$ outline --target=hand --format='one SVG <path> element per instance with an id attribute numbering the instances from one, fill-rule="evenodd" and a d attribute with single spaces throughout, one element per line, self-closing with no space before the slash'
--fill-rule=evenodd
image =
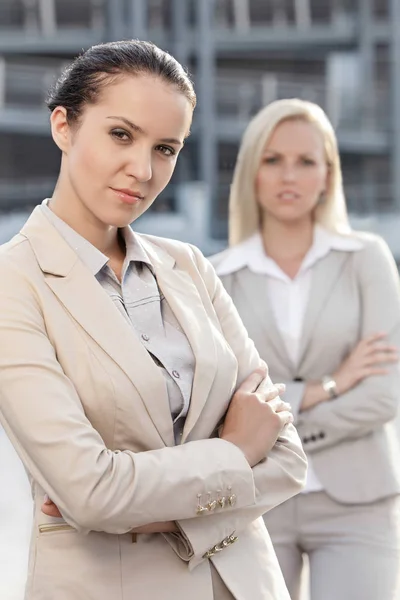
<path id="1" fill-rule="evenodd" d="M 51 517 L 62 518 L 62 515 L 59 510 L 55 503 L 51 501 L 51 500 L 46 493 L 44 499 L 44 502 L 41 508 L 41 511 L 45 514 Z"/>
<path id="2" fill-rule="evenodd" d="M 147 524 L 131 530 L 131 533 L 144 534 L 175 532 L 180 531 L 174 521 L 168 521 L 166 522 L 160 522 Z M 58 508 L 55 503 L 51 501 L 49 497 L 45 494 L 44 502 L 41 509 L 43 513 L 49 516 L 59 518 L 63 518 Z"/>
<path id="3" fill-rule="evenodd" d="M 381 366 L 399 362 L 398 348 L 385 342 L 386 333 L 378 333 L 369 336 L 361 340 L 333 375 L 339 395 L 344 393 L 356 386 L 358 383 L 368 377 L 375 375 L 383 375 L 388 373 L 388 369 Z"/>
<path id="4" fill-rule="evenodd" d="M 262 367 L 250 375 L 241 385 L 233 396 L 220 434 L 221 438 L 233 443 L 242 450 L 251 467 L 255 466 L 265 457 L 275 444 L 283 428 L 289 423 L 293 423 L 293 417 L 290 405 L 279 398 L 279 393 L 283 393 L 285 386 L 281 384 L 273 385 L 267 379 L 267 367 Z"/>

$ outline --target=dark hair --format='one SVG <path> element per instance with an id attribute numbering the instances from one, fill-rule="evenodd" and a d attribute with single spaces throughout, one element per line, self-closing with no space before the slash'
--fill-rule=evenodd
<path id="1" fill-rule="evenodd" d="M 77 122 L 86 104 L 94 104 L 102 90 L 106 85 L 113 82 L 118 76 L 145 74 L 154 75 L 159 77 L 176 88 L 186 96 L 194 108 L 196 104 L 196 97 L 192 82 L 187 73 L 179 62 L 169 54 L 150 42 L 137 40 L 129 40 L 101 44 L 93 46 L 76 58 L 64 71 L 50 92 L 46 103 L 51 112 L 58 106 L 63 106 L 67 111 L 67 118 L 70 123 Z"/>

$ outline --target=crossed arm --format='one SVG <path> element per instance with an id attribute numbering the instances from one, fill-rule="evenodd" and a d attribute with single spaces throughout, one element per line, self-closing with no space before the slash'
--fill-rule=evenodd
<path id="1" fill-rule="evenodd" d="M 292 425 L 286 425 L 285 430 L 263 461 L 251 466 L 244 451 L 231 440 L 213 439 L 193 441 L 178 447 L 135 453 L 128 451 L 114 452 L 105 447 L 103 440 L 86 417 L 76 391 L 58 363 L 55 351 L 48 338 L 39 302 L 25 277 L 1 260 L 0 273 L 3 284 L 0 293 L 0 420 L 26 467 L 41 488 L 47 491 L 67 522 L 83 533 L 94 530 L 117 534 L 139 529 L 155 522 L 167 523 L 164 527 L 173 529 L 172 521 L 177 522 L 181 533 L 190 542 L 189 556 L 192 565 L 203 558 L 205 552 L 235 530 L 239 531 L 267 510 L 298 492 L 304 483 L 306 463 L 299 439 Z M 218 322 L 222 332 L 238 360 L 238 384 L 260 366 L 260 360 L 231 302 L 208 262 L 198 253 L 198 285 L 211 318 Z M 197 490 L 217 490 L 235 486 L 236 503 L 217 513 L 196 514 L 195 496 Z"/>

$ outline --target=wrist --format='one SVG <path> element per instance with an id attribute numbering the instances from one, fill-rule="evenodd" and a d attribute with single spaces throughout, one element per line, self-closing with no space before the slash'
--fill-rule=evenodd
<path id="1" fill-rule="evenodd" d="M 243 454 L 250 466 L 252 466 L 251 462 L 251 458 L 249 455 L 245 446 L 238 441 L 233 434 L 223 434 L 220 439 L 222 439 L 236 446 Z"/>

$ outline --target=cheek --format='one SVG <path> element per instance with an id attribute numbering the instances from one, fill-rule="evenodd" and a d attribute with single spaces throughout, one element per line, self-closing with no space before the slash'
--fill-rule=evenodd
<path id="1" fill-rule="evenodd" d="M 273 192 L 277 177 L 273 170 L 268 171 L 265 169 L 260 169 L 257 174 L 255 180 L 255 191 L 256 195 L 259 199 L 268 197 L 269 194 Z"/>
<path id="2" fill-rule="evenodd" d="M 157 157 L 153 162 L 152 171 L 152 180 L 153 186 L 161 191 L 166 187 L 172 176 L 175 169 L 176 164 L 176 160 L 166 160 Z"/>
<path id="3" fill-rule="evenodd" d="M 265 173 L 261 170 L 259 170 L 255 178 L 255 188 L 256 194 L 260 194 L 262 193 L 265 186 Z"/>
<path id="4" fill-rule="evenodd" d="M 305 173 L 303 180 L 305 186 L 309 189 L 310 193 L 314 192 L 315 194 L 319 195 L 326 186 L 326 170 L 321 168 L 322 169 L 316 169 L 311 173 Z"/>
<path id="5" fill-rule="evenodd" d="M 74 147 L 72 153 L 72 165 L 74 172 L 82 179 L 86 179 L 91 178 L 92 184 L 96 184 L 99 180 L 103 179 L 105 174 L 112 171 L 112 165 L 116 162 L 117 154 L 109 151 L 110 150 L 103 147 L 105 146 L 97 141 L 85 142 L 82 141 Z"/>

